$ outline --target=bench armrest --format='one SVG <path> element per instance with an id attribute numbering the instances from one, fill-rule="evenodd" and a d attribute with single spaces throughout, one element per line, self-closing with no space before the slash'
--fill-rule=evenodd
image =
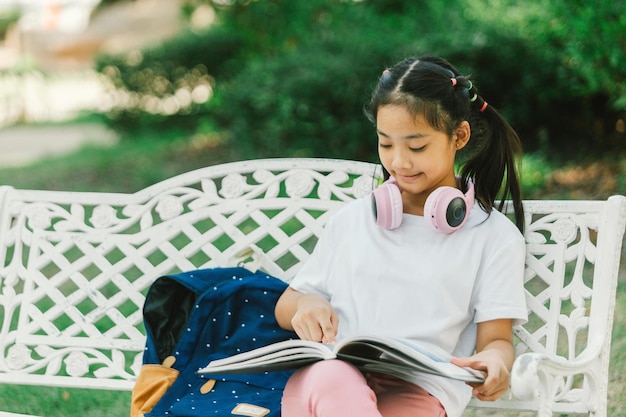
<path id="1" fill-rule="evenodd" d="M 564 357 L 531 352 L 522 354 L 515 360 L 511 374 L 511 391 L 513 396 L 521 400 L 531 400 L 538 401 L 540 405 L 538 412 L 538 417 L 547 417 L 552 416 L 553 402 L 559 399 L 560 393 L 565 392 L 571 395 L 573 391 L 582 397 L 570 400 L 577 400 L 586 404 L 589 410 L 596 410 L 597 406 L 595 399 L 598 399 L 598 378 L 595 371 L 598 366 L 599 356 L 587 349 L 586 354 L 581 355 L 574 360 L 568 360 Z M 585 376 L 585 387 L 581 390 L 564 389 L 566 384 L 571 383 L 570 378 L 581 374 Z"/>

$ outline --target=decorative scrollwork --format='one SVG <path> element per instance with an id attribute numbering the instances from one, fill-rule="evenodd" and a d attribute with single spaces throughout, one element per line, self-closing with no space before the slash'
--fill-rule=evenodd
<path id="1" fill-rule="evenodd" d="M 28 211 L 27 215 L 28 223 L 33 229 L 39 229 L 44 230 L 50 227 L 52 222 L 51 218 L 51 214 L 49 210 L 47 210 L 42 207 L 38 207 L 33 210 Z"/>
<path id="2" fill-rule="evenodd" d="M 353 185 L 353 193 L 356 198 L 361 198 L 365 196 L 370 194 L 375 187 L 376 181 L 374 177 L 372 176 L 363 175 L 355 179 Z"/>
<path id="3" fill-rule="evenodd" d="M 571 218 L 567 217 L 568 218 L 560 218 L 554 222 L 554 230 L 553 237 L 555 241 L 560 242 L 565 244 L 569 244 L 574 241 L 577 236 L 578 230 L 579 229 L 577 225 Z"/>
<path id="4" fill-rule="evenodd" d="M 73 377 L 80 377 L 86 374 L 89 370 L 89 362 L 87 356 L 81 352 L 73 351 L 64 360 L 66 367 L 67 374 Z"/>
<path id="5" fill-rule="evenodd" d="M 22 344 L 15 344 L 9 348 L 8 353 L 6 359 L 7 365 L 9 369 L 16 370 L 22 369 L 30 363 L 32 359 L 32 351 L 26 346 Z"/>
<path id="6" fill-rule="evenodd" d="M 94 228 L 99 229 L 105 229 L 112 225 L 117 223 L 118 219 L 117 220 L 116 210 L 108 204 L 102 204 L 95 207 L 92 214 L 91 218 L 89 219 Z"/>
<path id="7" fill-rule="evenodd" d="M 288 196 L 294 198 L 300 198 L 305 197 L 310 194 L 314 187 L 315 183 L 311 175 L 303 172 L 298 172 L 293 175 L 289 176 L 285 181 L 286 191 Z"/>
<path id="8" fill-rule="evenodd" d="M 155 210 L 164 221 L 172 219 L 183 213 L 184 209 L 183 205 L 181 204 L 180 199 L 172 195 L 168 195 L 159 200 Z"/>
<path id="9" fill-rule="evenodd" d="M 227 199 L 233 199 L 239 197 L 245 193 L 249 188 L 245 177 L 240 174 L 234 173 L 225 176 L 222 181 L 222 186 L 219 192 L 220 195 Z"/>

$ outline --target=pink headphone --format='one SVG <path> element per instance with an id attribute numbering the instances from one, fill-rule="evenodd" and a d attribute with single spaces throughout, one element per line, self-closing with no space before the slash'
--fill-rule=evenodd
<path id="1" fill-rule="evenodd" d="M 436 230 L 448 234 L 453 232 L 463 226 L 474 204 L 474 184 L 468 180 L 468 191 L 464 194 L 456 187 L 443 186 L 438 188 L 428 196 L 424 208 L 424 219 Z M 395 180 L 393 176 L 372 192 L 372 207 L 377 224 L 386 229 L 393 229 L 399 227 L 402 221 L 403 210 L 401 192 Z"/>

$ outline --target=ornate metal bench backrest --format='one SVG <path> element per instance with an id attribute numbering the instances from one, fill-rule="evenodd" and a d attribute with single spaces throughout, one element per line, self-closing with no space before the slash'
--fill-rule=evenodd
<path id="1" fill-rule="evenodd" d="M 46 384 L 130 389 L 139 368 L 145 341 L 141 312 L 147 289 L 156 277 L 173 272 L 228 265 L 246 248 L 258 248 L 266 254 L 265 265 L 276 275 L 288 280 L 310 253 L 328 217 L 346 201 L 368 194 L 374 185 L 375 165 L 335 161 L 268 160 L 220 165 L 195 171 L 167 180 L 135 194 L 77 193 L 15 190 L 7 187 L 2 188 L 3 217 L 0 226 L 2 241 L 0 248 L 1 321 L 0 334 L 0 382 Z"/>

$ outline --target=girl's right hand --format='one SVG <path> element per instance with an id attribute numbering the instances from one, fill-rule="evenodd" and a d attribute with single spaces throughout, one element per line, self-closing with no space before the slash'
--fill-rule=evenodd
<path id="1" fill-rule="evenodd" d="M 326 344 L 331 344 L 335 342 L 338 329 L 338 318 L 336 313 L 329 301 L 317 294 L 302 294 L 297 301 L 297 308 L 295 313 L 292 318 L 291 323 L 293 329 L 301 339 L 315 341 L 320 341 Z"/>

